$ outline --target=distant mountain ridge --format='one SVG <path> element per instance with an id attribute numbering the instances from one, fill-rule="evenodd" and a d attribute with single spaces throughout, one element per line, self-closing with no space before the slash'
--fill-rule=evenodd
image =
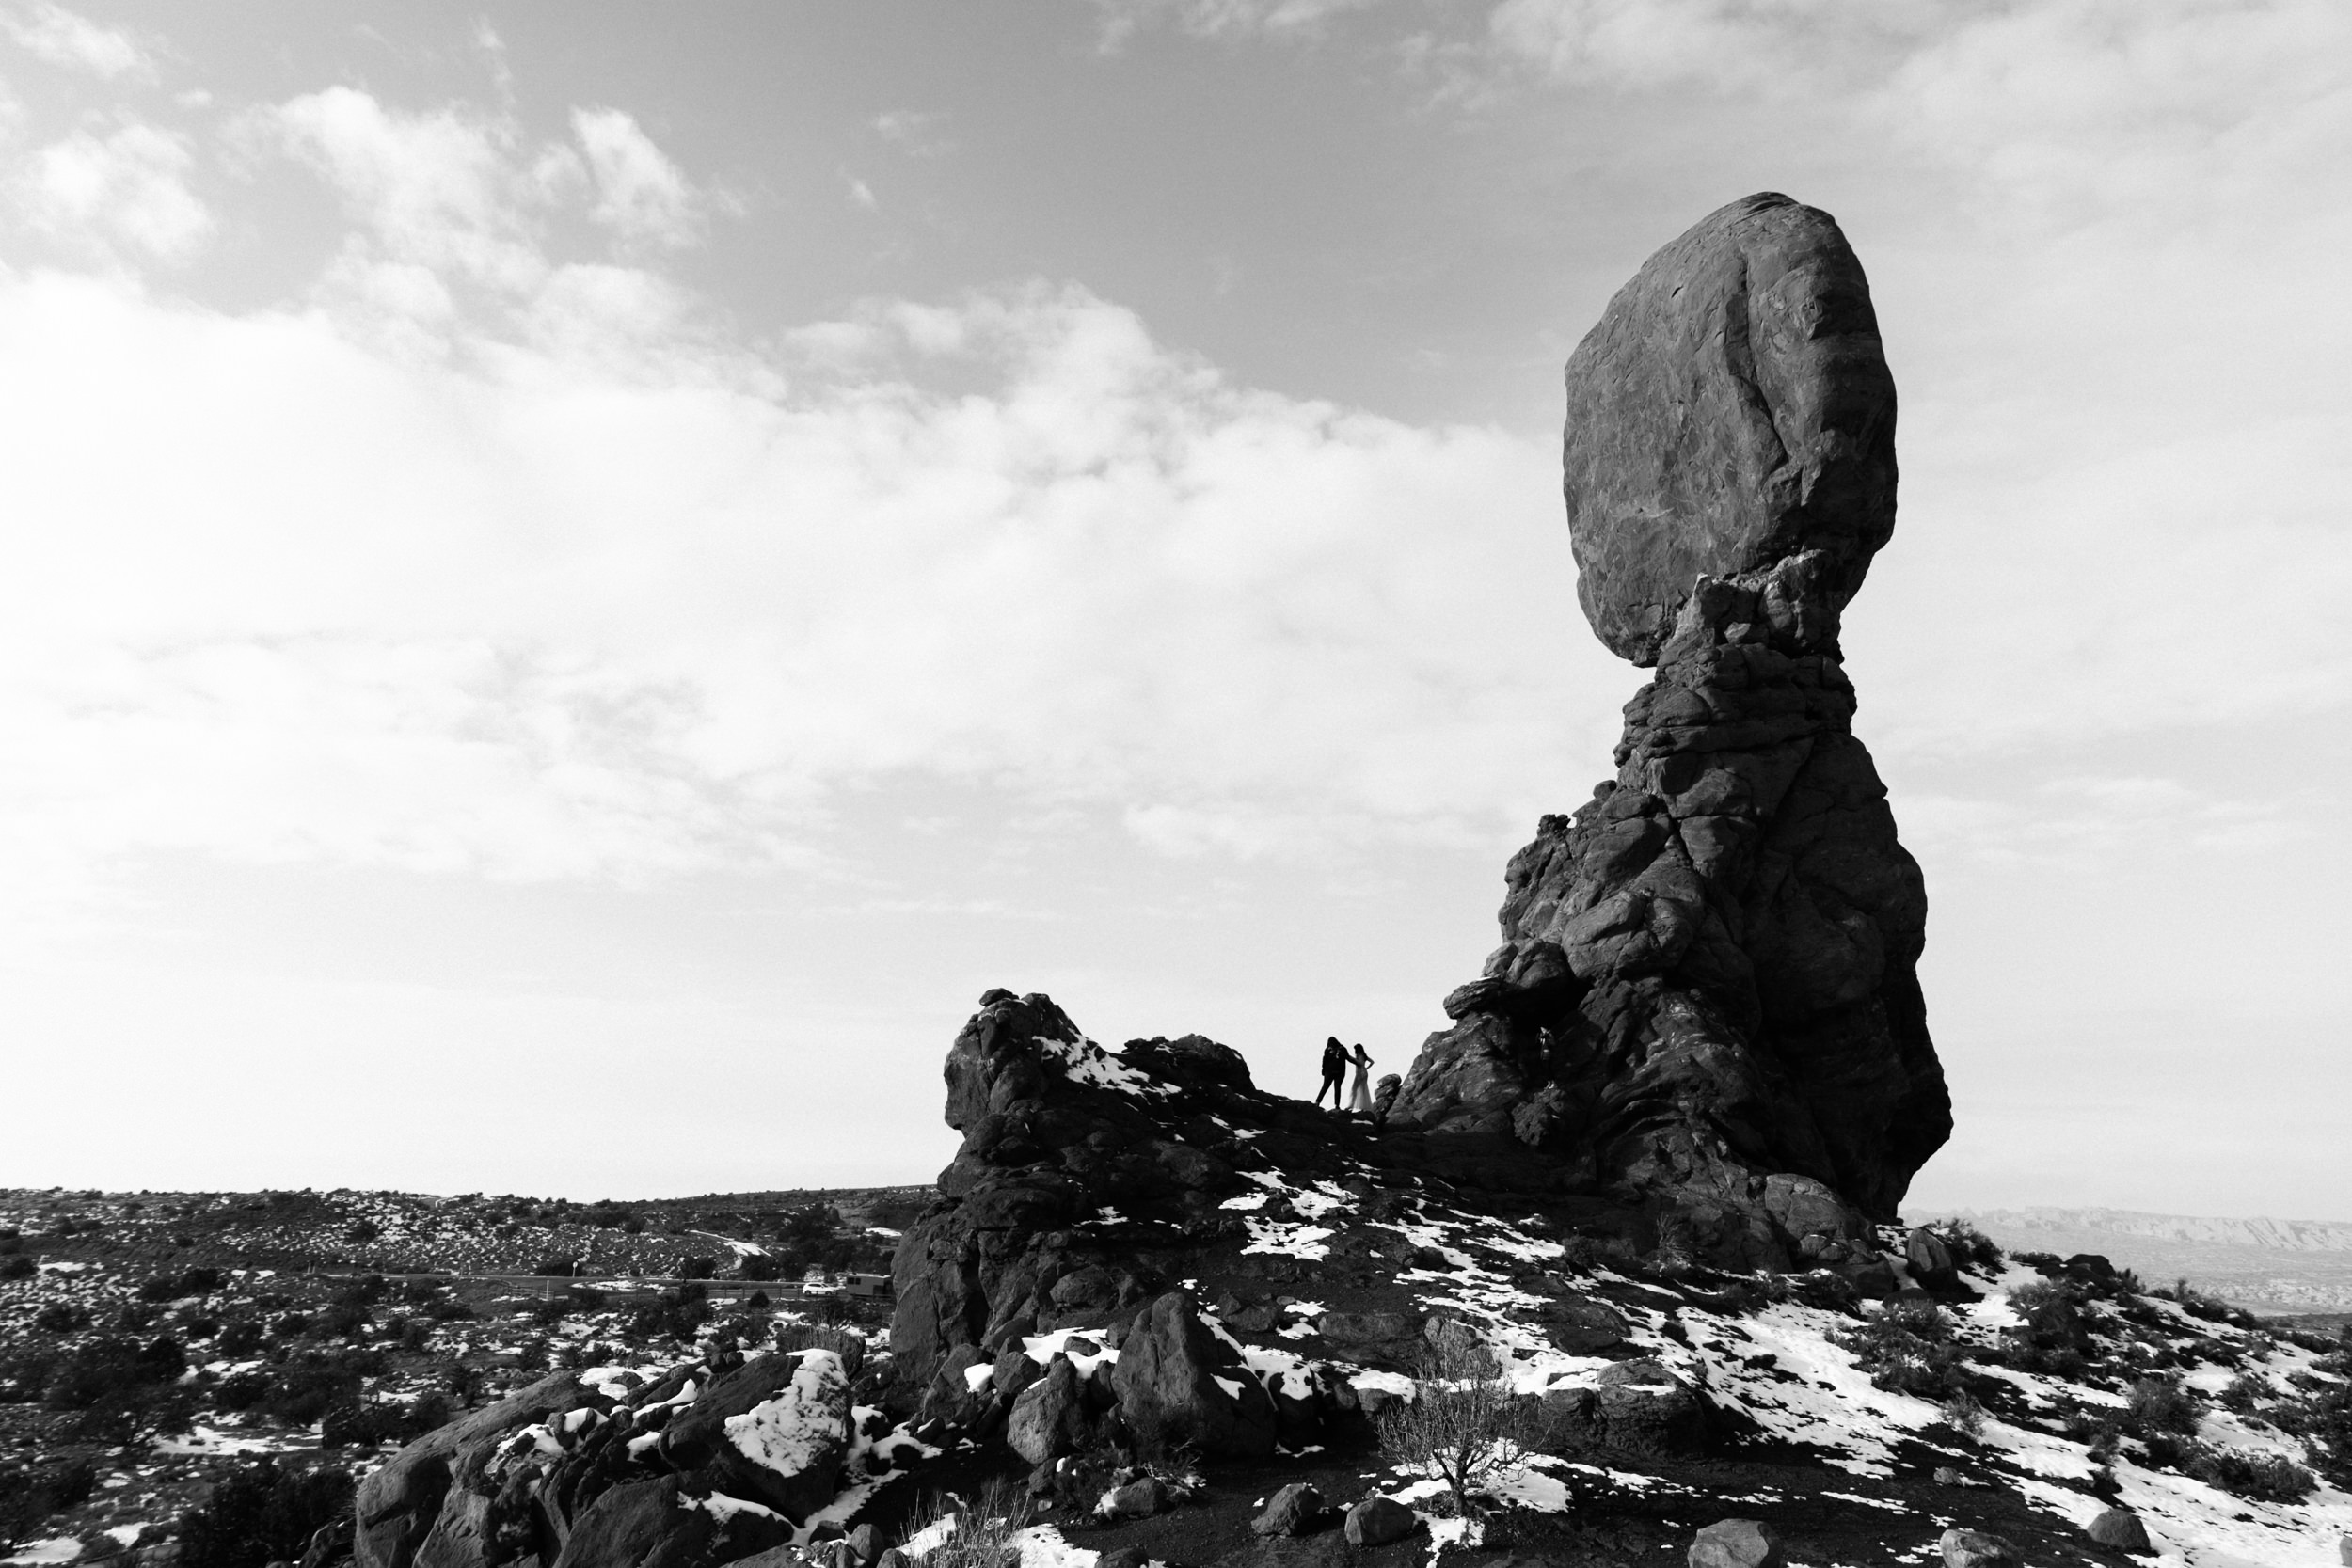
<path id="1" fill-rule="evenodd" d="M 2290 1251 L 2352 1253 L 2352 1222 L 2225 1218 L 2156 1213 L 2103 1208 L 2067 1208 L 2038 1206 L 2020 1209 L 1961 1212 L 1961 1216 L 1981 1226 L 2059 1231 L 2094 1230 L 2180 1243 L 2255 1247 Z"/>
<path id="2" fill-rule="evenodd" d="M 2184 1277 L 2199 1288 L 2259 1313 L 2352 1314 L 2352 1222 L 2222 1218 L 2153 1213 L 2096 1207 L 2043 1207 L 1957 1212 L 2010 1252 L 2098 1253 L 2156 1283 Z"/>

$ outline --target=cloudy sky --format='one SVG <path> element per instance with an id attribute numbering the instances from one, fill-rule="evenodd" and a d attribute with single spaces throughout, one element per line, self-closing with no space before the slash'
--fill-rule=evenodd
<path id="1" fill-rule="evenodd" d="M 1045 0 L 526 7 L 6 3 L 0 42 L 0 1033 L 8 1055 L 0 1183 L 381 1186 L 601 1196 L 928 1179 L 953 1147 L 939 1120 L 939 1058 L 984 988 L 1048 990 L 1098 1039 L 1203 1031 L 1247 1051 L 1263 1083 L 1305 1093 L 1327 1032 L 1401 1069 L 1490 945 L 1507 854 L 1598 780 L 1636 674 L 1583 626 L 1556 488 L 1560 360 L 1642 258 L 1723 201 L 1775 188 L 1835 213 L 1868 267 L 1903 403 L 1901 521 L 1847 623 L 1861 719 L 1933 900 L 1924 981 L 1960 1123 L 1909 1207 L 2057 1203 L 2351 1219 L 2352 846 L 2343 782 L 2352 768 L 2352 13 L 2337 0 Z"/>

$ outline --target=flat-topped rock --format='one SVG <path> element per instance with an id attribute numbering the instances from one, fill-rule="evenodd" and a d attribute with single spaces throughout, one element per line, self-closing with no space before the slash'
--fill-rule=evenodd
<path id="1" fill-rule="evenodd" d="M 1720 208 L 1652 256 L 1614 297 L 1567 361 L 1564 485 L 1582 608 L 1600 641 L 1638 665 L 1654 665 L 1697 578 L 1737 578 L 1801 562 L 1767 606 L 1790 651 L 1836 652 L 1836 618 L 1894 528 L 1896 395 L 1862 266 L 1830 214 L 1768 192 Z"/>

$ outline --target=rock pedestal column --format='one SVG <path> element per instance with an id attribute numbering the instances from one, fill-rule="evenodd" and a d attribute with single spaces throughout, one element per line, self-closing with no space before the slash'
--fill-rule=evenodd
<path id="1" fill-rule="evenodd" d="M 1949 1105 L 1916 980 L 1927 899 L 1867 752 L 1851 732 L 1855 697 L 1840 662 L 1838 617 L 1894 526 L 1894 396 L 1860 265 L 1828 214 L 1768 194 L 1723 208 L 1655 256 L 1613 300 L 1569 362 L 1565 489 L 1583 610 L 1604 643 L 1658 673 L 1628 705 L 1615 777 L 1572 816 L 1548 816 L 1507 869 L 1502 947 L 1446 1004 L 1455 1026 L 1431 1038 L 1407 1076 L 1391 1120 L 1443 1136 L 1510 1141 L 1545 1150 L 1596 1187 L 1662 1207 L 1695 1251 L 1732 1261 L 1776 1263 L 1807 1235 L 1853 1235 L 1865 1220 L 1892 1218 L 1912 1175 L 1949 1134 Z"/>

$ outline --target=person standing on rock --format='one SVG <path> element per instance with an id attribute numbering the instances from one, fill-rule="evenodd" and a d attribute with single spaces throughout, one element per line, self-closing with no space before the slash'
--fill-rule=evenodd
<path id="1" fill-rule="evenodd" d="M 1367 1072 L 1374 1060 L 1359 1041 L 1354 1048 L 1352 1059 L 1356 1069 L 1349 1109 L 1355 1114 L 1370 1118 L 1374 1114 L 1375 1109 Z"/>
<path id="2" fill-rule="evenodd" d="M 1315 1106 L 1320 1107 L 1326 1091 L 1331 1095 L 1332 1108 L 1336 1113 L 1343 1108 L 1343 1098 L 1348 1056 L 1345 1049 L 1335 1037 L 1327 1037 L 1322 1058 L 1322 1082 L 1314 1100 Z"/>

